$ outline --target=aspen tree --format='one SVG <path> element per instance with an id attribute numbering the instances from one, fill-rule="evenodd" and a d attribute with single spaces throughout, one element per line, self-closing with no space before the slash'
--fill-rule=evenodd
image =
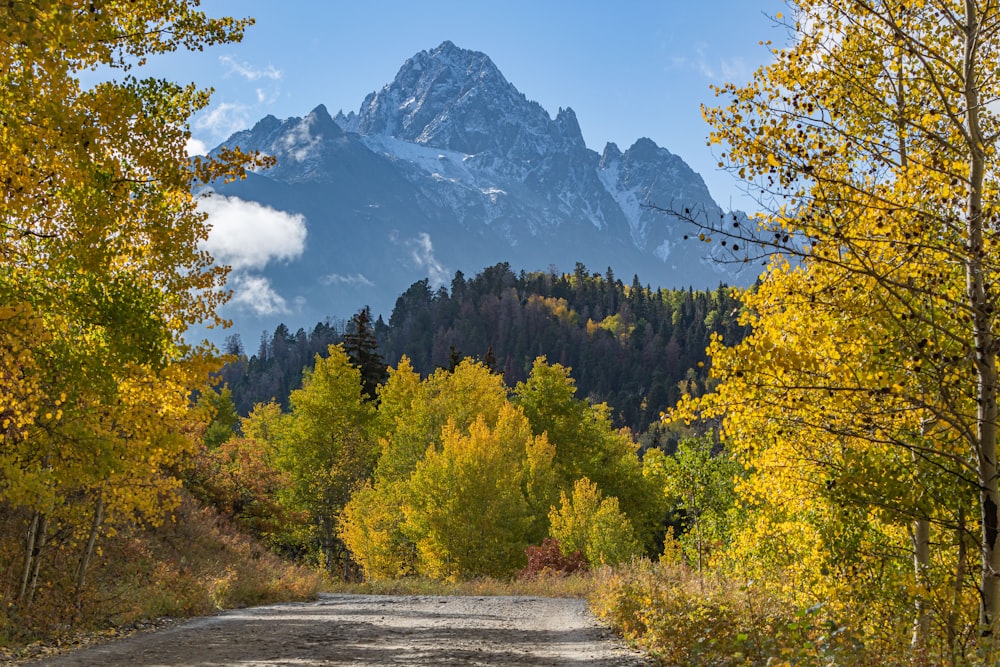
<path id="1" fill-rule="evenodd" d="M 773 263 L 760 296 L 747 299 L 766 314 L 741 359 L 718 353 L 713 359 L 731 401 L 740 402 L 736 388 L 751 369 L 758 388 L 792 386 L 800 399 L 821 394 L 849 396 L 832 430 L 824 412 L 799 415 L 827 434 L 840 428 L 847 450 L 864 452 L 863 419 L 871 435 L 869 460 L 911 460 L 922 497 L 909 500 L 926 508 L 910 515 L 920 521 L 937 512 L 963 516 L 962 500 L 937 491 L 954 483 L 974 493 L 979 526 L 979 624 L 983 635 L 995 632 L 1000 619 L 1000 481 L 997 464 L 997 395 L 998 217 L 996 166 L 999 123 L 993 104 L 999 97 L 1000 4 L 993 0 L 795 0 L 787 23 L 791 41 L 744 86 L 728 84 L 716 90 L 722 106 L 703 111 L 712 128 L 711 142 L 722 145 L 721 163 L 746 180 L 766 210 L 755 226 L 738 218 L 704 221 L 701 238 L 724 244 L 735 260 L 752 261 L 775 249 L 796 257 L 794 264 Z M 799 363 L 824 346 L 847 366 L 858 361 L 863 366 L 851 377 L 834 362 L 804 374 Z M 786 436 L 774 422 L 762 422 L 755 441 L 774 443 Z M 798 319 L 798 337 L 780 328 Z M 914 531 L 916 545 L 926 531 L 918 522 Z M 823 330 L 840 337 L 826 347 Z M 805 336 L 812 317 L 817 338 Z M 867 298 L 867 309 L 859 308 L 859 294 Z M 817 315 L 834 318 L 827 328 Z M 848 427 L 851 404 L 857 412 Z"/>
<path id="2" fill-rule="evenodd" d="M 223 283 L 226 271 L 198 246 L 208 234 L 205 216 L 197 211 L 193 184 L 243 175 L 244 168 L 268 163 L 235 151 L 191 162 L 185 153 L 191 115 L 208 105 L 208 90 L 137 75 L 146 60 L 155 55 L 239 40 L 250 21 L 206 16 L 195 1 L 37 0 L 0 5 L 0 262 L 0 416 L 0 499 L 31 514 L 19 597 L 29 602 L 39 577 L 39 558 L 48 545 L 45 532 L 54 526 L 70 527 L 81 555 L 74 582 L 82 589 L 97 534 L 111 532 L 106 523 L 138 513 L 156 522 L 177 482 L 164 473 L 192 449 L 197 426 L 188 405 L 191 392 L 204 384 L 214 365 L 207 349 L 186 343 L 184 333 L 193 323 L 221 324 L 214 310 L 227 296 Z M 101 69 L 103 81 L 88 88 L 81 83 L 82 74 Z"/>

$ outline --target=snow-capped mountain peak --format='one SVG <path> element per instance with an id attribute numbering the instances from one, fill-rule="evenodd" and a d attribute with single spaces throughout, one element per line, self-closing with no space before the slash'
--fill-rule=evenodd
<path id="1" fill-rule="evenodd" d="M 610 142 L 600 155 L 586 147 L 577 116 L 570 107 L 559 108 L 554 116 L 519 92 L 484 53 L 463 49 L 448 41 L 408 59 L 391 82 L 366 97 L 357 111 L 332 117 L 322 103 L 302 118 L 263 118 L 251 129 L 236 133 L 225 144 L 276 156 L 277 166 L 245 182 L 217 188 L 222 192 L 301 214 L 309 221 L 309 242 L 297 271 L 285 266 L 284 290 L 298 292 L 301 304 L 329 298 L 331 285 L 385 293 L 383 297 L 363 296 L 361 302 L 381 307 L 414 280 L 427 276 L 439 278 L 458 268 L 470 274 L 500 260 L 531 271 L 555 266 L 570 269 L 578 262 L 626 276 L 636 273 L 659 285 L 714 287 L 735 277 L 703 257 L 705 246 L 682 241 L 689 228 L 650 205 L 722 215 L 701 178 L 680 157 L 642 137 L 624 151 Z M 329 276 L 365 276 L 365 280 L 340 281 Z M 325 314 L 350 312 L 328 306 Z M 377 280 L 366 276 L 379 266 Z"/>
<path id="2" fill-rule="evenodd" d="M 434 50 L 420 52 L 406 61 L 393 80 L 379 91 L 368 95 L 357 114 L 341 117 L 344 128 L 362 135 L 387 135 L 417 143 L 469 154 L 488 154 L 509 159 L 527 159 L 545 154 L 549 144 L 568 136 L 582 144 L 582 136 L 571 111 L 567 110 L 569 118 L 552 120 L 541 106 L 529 100 L 508 82 L 489 57 L 480 52 L 462 49 L 447 40 Z"/>

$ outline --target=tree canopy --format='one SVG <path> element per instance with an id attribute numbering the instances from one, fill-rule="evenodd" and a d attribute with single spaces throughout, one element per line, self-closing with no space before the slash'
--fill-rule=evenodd
<path id="1" fill-rule="evenodd" d="M 148 521 L 157 522 L 177 480 L 165 473 L 191 451 L 201 416 L 189 409 L 190 394 L 205 383 L 215 366 L 208 349 L 185 342 L 184 333 L 193 323 L 220 324 L 214 309 L 227 297 L 223 286 L 226 270 L 200 248 L 209 230 L 192 193 L 194 183 L 241 176 L 245 167 L 267 163 L 236 151 L 191 163 L 185 152 L 191 115 L 208 104 L 208 92 L 165 80 L 137 77 L 146 59 L 158 54 L 239 40 L 250 20 L 208 17 L 193 0 L 98 2 L 10 2 L 0 8 L 0 257 L 0 415 L 0 500 L 30 515 L 18 601 L 27 605 L 37 587 L 47 535 L 58 525 L 73 535 L 62 543 L 80 551 L 75 585 L 79 594 L 97 535 L 113 520 L 141 513 Z M 104 81 L 85 88 L 80 75 L 99 69 Z"/>
<path id="2" fill-rule="evenodd" d="M 414 572 L 441 578 L 511 575 L 526 564 L 525 548 L 550 536 L 550 517 L 559 516 L 567 536 L 584 531 L 587 555 L 616 561 L 627 555 L 656 551 L 656 530 L 666 515 L 666 501 L 656 481 L 643 475 L 636 445 L 627 435 L 613 430 L 604 408 L 573 397 L 575 390 L 566 368 L 537 359 L 528 380 L 509 395 L 501 377 L 479 362 L 464 358 L 453 371 L 441 369 L 422 381 L 405 357 L 379 391 L 378 427 L 381 452 L 372 480 L 351 496 L 340 523 L 340 535 L 370 578 L 381 579 Z M 561 496 L 573 493 L 574 483 L 589 474 L 584 497 L 565 515 L 552 513 Z M 568 554 L 584 545 L 571 540 Z M 609 545 L 620 537 L 626 540 L 613 550 Z"/>
<path id="3" fill-rule="evenodd" d="M 912 592 L 918 649 L 927 648 L 930 600 L 938 598 L 938 620 L 954 650 L 960 617 L 989 637 L 1000 621 L 1000 478 L 997 473 L 997 344 L 996 161 L 999 123 L 994 105 L 1000 91 L 996 75 L 1000 45 L 1000 6 L 991 0 L 796 0 L 786 21 L 791 41 L 748 84 L 719 87 L 720 106 L 704 109 L 723 163 L 745 179 L 766 210 L 753 225 L 735 219 L 701 220 L 703 239 L 725 244 L 737 260 L 777 251 L 759 290 L 743 297 L 752 336 L 730 349 L 716 341 L 711 354 L 719 391 L 700 407 L 724 416 L 727 438 L 753 472 L 743 494 L 760 502 L 755 536 L 771 535 L 792 545 L 797 524 L 804 548 L 796 566 L 813 590 L 835 582 L 822 574 L 836 568 L 891 567 L 898 583 Z M 980 563 L 978 576 L 967 581 L 966 539 L 975 534 Z M 863 582 L 853 593 L 863 596 L 876 590 Z M 791 510 L 787 499 L 796 498 L 801 511 Z"/>
<path id="4" fill-rule="evenodd" d="M 257 350 L 244 350 L 238 341 L 229 351 L 238 355 L 219 375 L 231 389 L 239 413 L 246 416 L 255 403 L 274 399 L 287 408 L 287 396 L 300 380 L 302 368 L 329 345 L 344 342 L 349 351 L 359 343 L 348 343 L 363 313 L 378 346 L 373 352 L 393 366 L 405 355 L 416 371 L 425 377 L 439 368 L 450 368 L 464 357 L 475 357 L 502 374 L 509 388 L 527 378 L 538 355 L 571 368 L 580 396 L 611 406 L 611 422 L 640 434 L 685 392 L 703 392 L 707 379 L 705 350 L 714 332 L 731 344 L 741 339 L 746 330 L 737 321 L 739 304 L 730 288 L 703 290 L 650 288 L 634 277 L 630 284 L 580 267 L 572 273 L 545 272 L 515 273 L 503 262 L 469 278 L 457 272 L 450 289 L 431 290 L 424 280 L 414 284 L 398 299 L 388 324 L 362 311 L 349 322 L 323 322 L 308 330 L 291 331 L 284 325 L 264 334 Z M 377 378 L 379 365 L 375 359 L 373 378 Z"/>

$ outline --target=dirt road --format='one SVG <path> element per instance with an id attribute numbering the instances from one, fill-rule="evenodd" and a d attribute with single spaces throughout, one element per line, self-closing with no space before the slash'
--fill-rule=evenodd
<path id="1" fill-rule="evenodd" d="M 230 612 L 195 620 L 153 633 L 135 635 L 122 641 L 92 647 L 47 660 L 40 664 L 58 666 L 230 666 L 405 665 L 582 665 L 602 667 L 636 667 L 648 664 L 640 655 L 624 647 L 590 615 L 583 600 L 522 597 L 460 597 L 323 595 L 314 603 L 274 605 Z"/>

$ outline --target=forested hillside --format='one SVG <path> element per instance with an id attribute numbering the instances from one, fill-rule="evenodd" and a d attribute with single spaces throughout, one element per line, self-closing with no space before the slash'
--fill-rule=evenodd
<path id="1" fill-rule="evenodd" d="M 514 274 L 506 263 L 500 263 L 468 279 L 457 272 L 449 288 L 433 289 L 427 280 L 418 281 L 399 297 L 387 325 L 380 319 L 371 325 L 384 361 L 394 367 L 405 354 L 417 372 L 425 376 L 437 368 L 452 368 L 458 359 L 468 356 L 480 359 L 503 376 L 509 387 L 526 379 L 537 356 L 570 368 L 582 396 L 611 405 L 614 423 L 640 433 L 685 391 L 701 394 L 706 381 L 705 351 L 714 333 L 731 345 L 741 340 L 746 330 L 737 323 L 738 303 L 727 287 L 710 291 L 653 289 L 641 284 L 637 275 L 626 285 L 609 270 L 603 276 L 578 263 L 573 273 L 539 272 Z M 231 339 L 228 352 L 238 355 L 221 373 L 239 413 L 246 416 L 255 404 L 273 399 L 287 407 L 288 394 L 300 384 L 302 368 L 313 364 L 316 353 L 325 355 L 328 345 L 341 342 L 351 323 L 319 323 L 310 333 L 300 330 L 293 334 L 282 324 L 271 335 L 263 334 L 257 353 L 247 356 L 239 339 Z"/>

